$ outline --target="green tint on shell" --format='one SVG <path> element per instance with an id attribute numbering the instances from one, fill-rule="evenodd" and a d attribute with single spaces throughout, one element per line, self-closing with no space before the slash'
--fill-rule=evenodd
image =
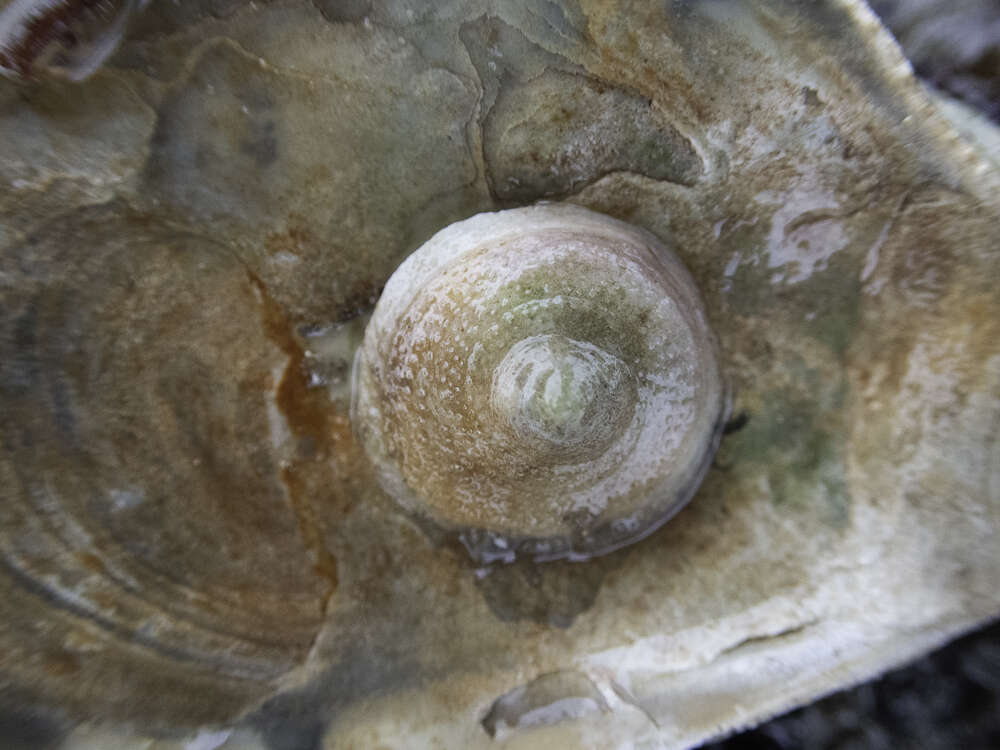
<path id="1" fill-rule="evenodd" d="M 572 205 L 548 204 L 481 215 L 447 226 L 407 259 L 389 280 L 357 357 L 354 424 L 385 488 L 403 507 L 459 534 L 474 557 L 482 562 L 524 554 L 540 559 L 584 557 L 605 552 L 645 536 L 677 511 L 692 495 L 715 448 L 725 406 L 725 394 L 703 308 L 691 278 L 675 256 L 651 234 L 609 217 Z"/>
<path id="2" fill-rule="evenodd" d="M 535 443 L 541 451 L 550 450 L 566 458 L 586 460 L 607 449 L 621 435 L 633 416 L 637 396 L 634 377 L 627 364 L 616 356 L 586 342 L 573 340 L 559 333 L 528 337 L 512 346 L 493 374 L 490 404 L 497 417 L 508 425 L 515 434 L 524 440 Z"/>

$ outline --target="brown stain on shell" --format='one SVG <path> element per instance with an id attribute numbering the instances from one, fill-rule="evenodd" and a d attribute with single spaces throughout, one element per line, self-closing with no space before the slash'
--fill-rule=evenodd
<path id="1" fill-rule="evenodd" d="M 313 558 L 314 571 L 326 581 L 326 593 L 321 604 L 324 613 L 339 583 L 337 560 L 328 547 L 326 541 L 329 530 L 323 517 L 314 504 L 315 498 L 329 498 L 331 484 L 327 479 L 331 461 L 337 453 L 337 444 L 350 438 L 350 429 L 343 417 L 338 417 L 325 389 L 310 387 L 304 349 L 295 338 L 292 325 L 283 309 L 273 298 L 260 278 L 248 271 L 250 281 L 260 294 L 262 320 L 266 334 L 289 359 L 275 392 L 275 400 L 297 442 L 295 458 L 282 463 L 280 475 L 297 519 L 303 541 Z"/>

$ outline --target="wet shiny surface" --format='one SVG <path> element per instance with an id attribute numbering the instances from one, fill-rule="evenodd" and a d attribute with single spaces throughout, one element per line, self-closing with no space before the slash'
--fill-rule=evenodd
<path id="1" fill-rule="evenodd" d="M 951 131 L 864 12 L 844 3 L 313 3 L 153 3 L 109 65 L 81 84 L 0 82 L 0 447 L 3 716 L 28 717 L 57 741 L 71 731 L 70 747 L 140 727 L 167 747 L 199 732 L 231 730 L 230 747 L 570 746 L 626 738 L 675 747 L 792 705 L 918 652 L 997 612 L 1000 360 L 996 274 L 997 172 Z M 380 488 L 350 426 L 344 383 L 365 316 L 398 263 L 441 227 L 474 214 L 545 199 L 567 200 L 646 228 L 676 249 L 704 298 L 737 415 L 696 499 L 657 534 L 596 562 L 474 570 L 466 554 L 417 527 Z M 491 740 L 482 722 L 500 696 L 563 669 L 583 673 L 609 706 Z"/>
<path id="2" fill-rule="evenodd" d="M 390 278 L 372 316 L 355 368 L 354 428 L 377 470 L 383 488 L 406 508 L 459 535 L 477 562 L 509 561 L 524 555 L 541 561 L 567 557 L 581 561 L 631 543 L 652 532 L 690 499 L 714 454 L 728 405 L 716 358 L 716 345 L 694 282 L 674 254 L 656 238 L 629 225 L 570 204 L 549 203 L 528 208 L 481 214 L 443 229 L 408 258 Z"/>

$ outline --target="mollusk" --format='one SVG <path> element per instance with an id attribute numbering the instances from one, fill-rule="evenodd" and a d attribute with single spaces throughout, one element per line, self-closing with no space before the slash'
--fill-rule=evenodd
<path id="1" fill-rule="evenodd" d="M 441 230 L 402 264 L 386 285 L 358 355 L 354 422 L 387 490 L 406 507 L 460 533 L 477 560 L 510 559 L 519 551 L 541 559 L 590 556 L 627 544 L 657 528 L 691 497 L 715 449 L 724 411 L 724 393 L 705 313 L 691 278 L 678 259 L 651 234 L 595 212 L 568 204 L 548 204 L 475 216 Z"/>

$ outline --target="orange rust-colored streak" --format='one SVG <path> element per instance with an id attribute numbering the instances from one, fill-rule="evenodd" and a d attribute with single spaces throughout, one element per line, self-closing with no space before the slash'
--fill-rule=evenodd
<path id="1" fill-rule="evenodd" d="M 102 560 L 95 554 L 87 552 L 78 553 L 77 557 L 80 563 L 86 568 L 102 575 L 107 575 L 108 572 Z"/>
<path id="2" fill-rule="evenodd" d="M 307 548 L 314 556 L 313 565 L 315 572 L 327 582 L 328 588 L 323 603 L 324 612 L 329 599 L 335 591 L 338 584 L 338 571 L 336 559 L 326 546 L 324 538 L 326 534 L 325 524 L 318 518 L 314 508 L 309 501 L 308 481 L 303 479 L 296 463 L 282 468 L 281 475 L 298 520 L 300 532 Z"/>
<path id="3" fill-rule="evenodd" d="M 80 668 L 79 660 L 77 656 L 65 650 L 47 653 L 44 658 L 44 669 L 50 676 L 58 678 L 63 677 L 67 677 L 76 674 Z"/>
<path id="4" fill-rule="evenodd" d="M 327 582 L 327 592 L 323 600 L 324 611 L 338 584 L 337 561 L 326 545 L 327 528 L 311 499 L 329 494 L 329 459 L 335 455 L 334 445 L 341 430 L 336 413 L 325 389 L 309 387 L 303 349 L 294 336 L 292 326 L 281 306 L 272 298 L 263 282 L 248 270 L 250 280 L 260 293 L 264 328 L 269 337 L 289 358 L 276 392 L 276 402 L 298 444 L 298 456 L 282 466 L 281 477 L 297 519 L 302 540 L 312 555 L 315 572 Z"/>

